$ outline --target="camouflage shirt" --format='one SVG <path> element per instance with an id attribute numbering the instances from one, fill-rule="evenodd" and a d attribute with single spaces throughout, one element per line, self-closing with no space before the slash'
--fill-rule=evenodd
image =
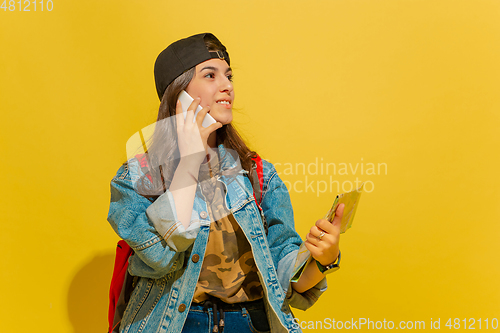
<path id="1" fill-rule="evenodd" d="M 210 163 L 201 164 L 199 178 L 202 192 L 206 199 L 209 214 L 215 222 L 211 223 L 209 236 L 202 268 L 193 298 L 193 302 L 201 302 L 207 299 L 209 295 L 216 297 L 227 303 L 236 303 L 256 300 L 263 297 L 263 290 L 259 280 L 258 273 L 250 245 L 243 232 L 230 211 L 225 207 L 224 198 L 225 194 L 223 185 L 217 181 L 215 176 L 221 172 L 217 157 L 211 159 Z"/>

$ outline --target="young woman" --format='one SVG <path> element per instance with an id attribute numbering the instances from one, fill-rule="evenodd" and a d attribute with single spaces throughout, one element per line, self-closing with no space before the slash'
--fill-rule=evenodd
<path id="1" fill-rule="evenodd" d="M 111 201 L 108 219 L 117 234 L 127 242 L 135 252 L 129 263 L 129 273 L 139 278 L 120 324 L 120 332 L 277 332 L 301 332 L 289 307 L 308 309 L 327 288 L 324 274 L 336 270 L 340 259 L 339 230 L 343 207 L 339 207 L 333 223 L 320 219 L 312 226 L 304 243 L 294 228 L 293 213 L 288 192 L 272 164 L 263 160 L 261 173 L 258 177 L 252 158 L 257 155 L 248 148 L 232 125 L 232 109 L 235 97 L 229 56 L 226 49 L 214 35 L 207 33 L 192 36 L 173 43 L 160 53 L 155 64 L 155 81 L 161 102 L 154 134 L 147 153 L 128 160 L 118 171 L 111 183 Z M 184 117 L 178 98 L 183 89 L 195 99 Z M 253 193 L 260 180 L 264 183 L 259 207 Z M 297 260 L 299 250 L 308 251 L 314 260 Z M 208 112 L 216 122 L 204 128 L 202 123 Z M 195 117 L 193 112 L 199 104 L 203 108 Z"/>

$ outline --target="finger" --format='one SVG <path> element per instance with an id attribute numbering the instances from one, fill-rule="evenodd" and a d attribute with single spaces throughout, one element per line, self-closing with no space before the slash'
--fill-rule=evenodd
<path id="1" fill-rule="evenodd" d="M 332 224 L 332 223 L 325 219 L 320 219 L 322 220 L 318 220 L 315 224 L 315 227 L 322 231 L 326 232 L 328 234 L 335 232 L 335 228 Z"/>
<path id="2" fill-rule="evenodd" d="M 312 228 L 311 226 L 310 233 L 311 235 L 317 238 L 323 233 L 324 233 L 322 237 L 325 237 L 323 236 L 328 234 L 328 232 L 327 231 L 316 225 L 315 224 Z"/>
<path id="3" fill-rule="evenodd" d="M 197 108 L 201 100 L 199 97 L 196 97 L 187 109 L 187 113 L 186 118 L 185 120 L 187 124 L 191 124 L 195 122 L 194 115 Z"/>
<path id="4" fill-rule="evenodd" d="M 315 257 L 318 255 L 318 250 L 316 246 L 307 241 L 305 241 L 304 244 L 314 258 Z"/>
<path id="5" fill-rule="evenodd" d="M 338 216 L 342 217 L 343 215 L 344 210 L 345 206 L 343 203 L 339 205 L 336 211 L 336 216 Z"/>
<path id="6" fill-rule="evenodd" d="M 187 110 L 186 116 L 185 119 L 185 123 L 188 124 L 193 124 L 194 122 L 194 112 L 191 110 Z"/>
<path id="7" fill-rule="evenodd" d="M 337 208 L 334 219 L 333 219 L 332 223 L 336 228 L 340 228 L 341 222 L 343 216 L 344 208 L 345 207 L 344 204 L 340 204 Z"/>
<path id="8" fill-rule="evenodd" d="M 308 241 L 308 242 L 316 247 L 319 246 L 320 240 L 315 236 L 310 233 L 309 232 L 306 236 L 306 241 Z"/>
<path id="9" fill-rule="evenodd" d="M 200 97 L 196 97 L 192 102 L 188 108 L 188 110 L 190 110 L 195 111 L 199 105 L 201 101 L 201 98 Z"/>
<path id="10" fill-rule="evenodd" d="M 196 122 L 201 129 L 202 125 L 204 119 L 206 115 L 210 109 L 210 107 L 209 106 L 205 106 L 196 116 Z"/>
<path id="11" fill-rule="evenodd" d="M 183 126 L 184 124 L 184 119 L 181 102 L 178 100 L 176 104 L 176 117 L 177 125 L 179 126 Z"/>
<path id="12" fill-rule="evenodd" d="M 312 257 L 315 259 L 323 255 L 323 251 L 309 242 L 305 240 L 304 244 L 309 251 Z"/>
<path id="13" fill-rule="evenodd" d="M 316 237 L 318 237 L 320 234 L 322 230 L 320 230 L 315 224 L 310 230 L 310 234 L 311 234 Z"/>
<path id="14" fill-rule="evenodd" d="M 223 126 L 220 122 L 217 122 L 212 124 L 206 128 L 205 127 L 205 132 L 206 130 L 208 134 L 209 134 L 215 131 Z"/>
<path id="15" fill-rule="evenodd" d="M 194 115 L 201 101 L 202 100 L 198 97 L 193 100 L 193 101 L 190 105 L 187 110 L 188 116 L 187 115 L 186 120 L 187 122 L 189 117 L 189 121 L 188 123 L 190 124 L 195 122 Z"/>

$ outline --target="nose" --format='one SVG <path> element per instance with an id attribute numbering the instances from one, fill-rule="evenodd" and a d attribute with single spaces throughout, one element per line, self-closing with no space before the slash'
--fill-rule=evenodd
<path id="1" fill-rule="evenodd" d="M 225 92 L 229 94 L 230 93 L 233 91 L 233 83 L 226 77 L 225 76 L 220 85 L 220 92 Z"/>

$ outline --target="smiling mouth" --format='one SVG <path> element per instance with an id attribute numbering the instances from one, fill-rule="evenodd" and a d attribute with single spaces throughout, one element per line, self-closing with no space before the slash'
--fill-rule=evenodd
<path id="1" fill-rule="evenodd" d="M 232 103 L 229 101 L 225 100 L 221 100 L 216 102 L 218 104 L 229 105 Z"/>

